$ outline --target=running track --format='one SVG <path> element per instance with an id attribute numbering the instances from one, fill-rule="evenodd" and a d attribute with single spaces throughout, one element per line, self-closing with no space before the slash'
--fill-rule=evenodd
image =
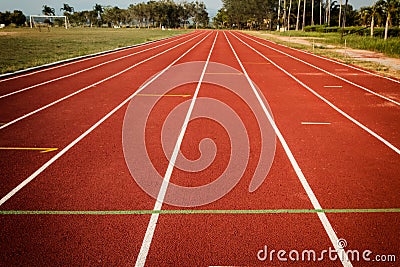
<path id="1" fill-rule="evenodd" d="M 196 31 L 192 33 L 124 50 L 0 79 L 1 184 L 0 191 L 1 248 L 0 261 L 2 266 L 132 266 L 283 266 L 290 264 L 305 266 L 397 266 L 400 259 L 400 137 L 400 82 L 373 73 L 237 32 Z M 162 177 L 182 186 L 195 187 L 211 183 L 227 168 L 233 148 L 226 129 L 211 119 L 189 119 L 200 109 L 204 98 L 212 98 L 224 103 L 236 112 L 247 131 L 249 153 L 246 168 L 227 174 L 234 176 L 240 174 L 240 181 L 230 192 L 212 203 L 198 207 L 182 208 L 158 202 L 142 190 L 132 177 L 125 161 L 122 129 L 130 101 L 144 105 L 156 96 L 160 99 L 150 114 L 144 131 L 148 156 Z M 217 150 L 214 160 L 207 169 L 196 172 L 185 171 L 174 167 L 183 157 L 164 154 L 160 138 L 164 123 L 172 109 L 186 102 L 184 114 L 176 119 L 174 130 L 181 137 L 173 140 L 174 152 L 180 151 L 189 160 L 199 159 L 204 151 L 198 146 L 204 138 L 212 139 Z M 342 238 L 347 242 L 346 250 L 371 251 L 370 262 L 342 259 L 331 261 L 326 254 L 322 262 L 304 261 L 282 263 L 275 252 L 273 260 L 260 261 L 257 256 L 262 249 L 292 251 L 315 250 L 318 258 L 321 251 L 331 248 L 341 252 Z M 161 97 L 149 90 L 151 83 L 169 84 L 163 73 L 180 64 L 194 63 L 201 67 L 192 74 L 196 82 L 182 84 Z M 250 194 L 249 188 L 262 156 L 263 129 L 265 124 L 271 129 L 276 145 L 272 166 L 260 187 Z M 229 83 L 237 76 L 245 82 L 253 101 L 245 102 L 232 91 L 206 81 L 219 77 Z M 161 200 L 168 199 L 168 187 L 155 183 L 154 188 Z M 376 255 L 396 255 L 397 262 L 374 262 Z M 263 113 L 264 124 L 259 124 L 251 110 Z M 230 66 L 222 71 L 214 63 Z M 182 79 L 179 72 L 174 74 L 177 80 Z"/>

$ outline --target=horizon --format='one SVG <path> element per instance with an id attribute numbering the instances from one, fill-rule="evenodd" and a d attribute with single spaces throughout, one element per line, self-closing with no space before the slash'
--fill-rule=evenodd
<path id="1" fill-rule="evenodd" d="M 41 0 L 37 1 L 17 0 L 12 1 L 0 2 L 0 12 L 9 11 L 20 10 L 26 15 L 40 15 L 42 10 L 42 5 L 47 5 L 55 9 L 57 15 L 61 15 L 62 13 L 60 10 L 64 3 L 67 3 L 78 11 L 89 10 L 93 9 L 93 6 L 97 3 L 103 6 L 117 6 L 120 8 L 128 8 L 130 4 L 135 4 L 140 3 L 145 1 L 135 0 L 105 0 L 101 1 L 93 0 L 72 0 L 68 1 L 62 0 Z M 211 18 L 217 14 L 218 10 L 223 7 L 222 0 L 203 0 L 206 6 Z M 348 3 L 358 10 L 360 7 L 373 5 L 372 4 L 376 1 L 372 0 L 353 0 Z"/>

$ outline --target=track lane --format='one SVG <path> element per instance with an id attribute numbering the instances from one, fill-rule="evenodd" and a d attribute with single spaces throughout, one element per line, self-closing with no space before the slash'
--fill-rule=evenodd
<path id="1" fill-rule="evenodd" d="M 176 50 L 172 50 L 168 55 L 164 55 L 163 61 L 151 61 L 142 65 L 139 69 L 134 69 L 123 74 L 117 79 L 113 79 L 104 83 L 94 90 L 89 90 L 52 107 L 47 110 L 32 116 L 21 122 L 1 131 L 2 139 L 2 146 L 11 147 L 29 147 L 47 144 L 47 146 L 61 148 L 57 153 L 67 146 L 73 140 L 77 138 L 106 114 L 111 111 L 125 99 L 131 96 L 148 78 L 162 70 L 170 64 L 174 57 L 178 58 L 185 52 L 203 39 L 195 39 Z M 0 163 L 4 166 L 1 169 L 3 177 L 10 177 L 1 189 L 1 193 L 4 194 L 16 186 L 27 177 L 26 173 L 32 173 L 40 166 L 52 158 L 53 154 L 34 155 L 37 161 L 31 161 L 27 164 L 21 155 L 27 155 L 19 152 L 7 151 L 0 152 L 7 154 L 8 158 Z M 5 167 L 11 163 L 12 166 L 21 166 L 19 170 L 12 169 Z M 148 75 L 136 76 L 137 71 L 147 73 Z"/>
<path id="2" fill-rule="evenodd" d="M 359 130 L 330 109 L 323 103 L 317 101 L 298 84 L 289 79 L 266 77 L 266 73 L 274 72 L 266 66 L 262 70 L 260 67 L 248 70 L 253 80 L 275 85 L 264 92 L 270 101 L 277 122 L 282 129 L 301 167 L 320 201 L 322 206 L 327 208 L 372 207 L 396 207 L 400 205 L 395 188 L 400 187 L 397 180 L 399 156 L 386 149 L 378 142 Z M 390 215 L 384 213 L 373 216 L 355 213 L 350 215 L 341 215 L 327 214 L 339 236 L 349 239 L 349 249 L 357 249 L 362 250 L 368 248 L 376 253 L 390 252 L 397 253 L 396 248 L 393 252 L 393 245 L 398 242 L 397 238 L 389 233 L 397 232 L 395 225 L 399 217 L 398 213 Z M 305 121 L 318 122 L 331 122 L 330 126 L 307 126 L 300 124 Z M 239 50 L 242 54 L 246 46 L 236 40 L 237 45 L 243 47 Z M 365 262 L 352 262 L 356 266 L 364 266 Z M 394 221 L 384 223 L 386 217 L 391 217 Z M 263 58 L 253 51 L 255 57 Z M 287 123 L 279 123 L 281 119 Z"/>
<path id="3" fill-rule="evenodd" d="M 391 77 L 387 77 L 364 69 L 335 60 L 297 49 L 274 43 L 274 42 L 257 37 L 248 35 L 244 35 L 252 39 L 277 49 L 285 53 L 287 53 L 301 60 L 303 60 L 317 67 L 325 70 L 333 74 L 357 84 L 373 90 L 379 93 L 386 95 L 387 97 L 399 100 L 399 98 L 394 89 L 393 91 L 393 86 L 399 86 L 400 80 Z M 364 78 L 368 76 L 368 80 Z"/>
<path id="4" fill-rule="evenodd" d="M 397 201 L 394 191 L 399 186 L 395 178 L 385 184 L 372 178 L 396 174 L 396 165 L 383 170 L 374 156 L 379 155 L 381 162 L 387 162 L 391 155 L 365 153 L 366 160 L 353 152 L 368 142 L 369 148 L 382 147 L 378 143 L 359 137 L 359 130 L 312 96 L 298 85 L 243 45 L 230 38 L 240 57 L 246 58 L 243 63 L 251 76 L 269 101 L 277 124 L 282 129 L 290 146 L 295 148 L 294 152 L 313 189 L 324 207 L 346 207 L 349 203 L 354 204 L 357 198 L 361 199 L 360 205 L 374 203 L 379 207 L 389 197 L 388 207 Z M 331 244 L 316 214 L 309 214 L 218 215 L 214 214 L 196 215 L 161 215 L 147 263 L 150 266 L 182 265 L 193 266 L 219 265 L 282 266 L 283 262 L 259 262 L 256 253 L 266 245 L 271 249 L 299 250 L 308 249 L 322 250 L 330 248 Z M 124 112 L 123 108 L 65 155 L 37 179 L 3 206 L 8 209 L 71 210 L 88 210 L 117 209 L 125 210 L 152 209 L 155 201 L 146 194 L 133 182 L 123 161 L 120 132 Z M 1 242 L 9 244 L 2 253 L 11 265 L 14 261 L 13 255 L 21 255 L 20 261 L 28 265 L 35 263 L 54 265 L 56 263 L 72 265 L 134 265 L 150 216 L 92 216 L 18 215 L 20 228 L 15 225 L 14 217 L 0 216 L 5 231 L 14 235 L 2 235 Z M 237 187 L 221 200 L 200 209 L 311 209 L 312 207 L 281 146 L 277 146 L 276 158 L 270 173 L 262 187 L 253 194 L 249 194 L 248 189 L 257 160 L 257 130 L 245 105 L 226 90 L 213 86 L 206 86 L 200 90 L 200 97 L 211 97 L 232 104 L 246 120 L 251 136 L 252 161 Z M 335 226 L 339 236 L 348 239 L 351 248 L 378 248 L 378 244 L 383 243 L 379 251 L 395 246 L 399 243 L 394 233 L 398 224 L 398 215 L 342 214 L 327 214 L 330 221 L 338 222 Z M 226 143 L 223 129 L 207 121 L 193 121 L 189 126 L 182 145 L 182 153 L 193 159 L 200 157 L 197 145 L 202 138 L 211 136 L 219 146 L 220 163 L 210 170 L 210 175 L 224 166 L 229 149 Z M 116 98 L 116 92 L 104 93 L 93 92 L 83 97 L 75 98 L 61 106 L 71 112 L 71 117 L 58 126 L 55 136 L 67 138 L 76 111 L 89 102 L 99 102 L 99 107 Z M 49 131 L 48 121 L 57 121 L 57 115 L 49 115 L 23 125 L 32 127 L 29 137 L 46 140 L 43 134 Z M 240 68 L 228 51 L 229 45 L 219 37 L 211 60 Z M 160 110 L 154 112 L 151 126 L 159 129 L 168 110 L 185 100 L 165 97 L 160 104 Z M 172 177 L 175 182 L 194 185 L 207 181 L 205 175 L 190 175 L 175 170 Z M 178 63 L 203 60 L 211 44 L 211 37 L 200 48 Z M 301 126 L 304 119 L 316 121 L 332 121 L 329 130 Z M 90 114 L 99 111 L 91 106 L 84 110 L 87 121 L 82 118 L 72 126 L 83 129 L 89 126 Z M 160 171 L 165 172 L 168 160 L 162 157 L 159 148 L 155 145 L 152 150 Z M 191 94 L 195 87 L 180 87 L 171 94 Z M 357 173 L 361 168 L 365 168 L 363 180 L 356 175 L 349 182 L 348 172 Z M 340 266 L 339 262 L 324 261 L 324 266 Z M 318 265 L 322 263 L 302 262 L 295 264 L 301 266 Z M 371 196 L 372 188 L 382 188 L 377 196 Z M 143 71 L 156 70 L 154 65 L 143 66 Z M 105 87 L 116 88 L 122 84 L 110 83 Z M 130 87 L 122 87 L 117 92 L 128 91 Z M 134 82 L 126 75 L 124 81 Z M 167 209 L 177 209 L 166 204 Z M 354 190 L 355 183 L 361 187 Z M 340 177 L 335 176 L 340 168 Z M 361 233 L 359 227 L 366 230 Z M 348 166 L 350 161 L 355 166 Z"/>
<path id="5" fill-rule="evenodd" d="M 400 116 L 400 108 L 390 102 L 375 97 L 348 85 L 346 85 L 323 73 L 313 71 L 310 66 L 306 66 L 290 58 L 284 56 L 274 51 L 261 46 L 257 43 L 251 43 L 257 50 L 264 55 L 268 55 L 267 59 L 271 60 L 285 71 L 300 83 L 304 84 L 306 89 L 314 92 L 316 96 L 330 105 L 344 116 L 351 120 L 361 128 L 374 136 L 396 152 L 399 153 L 400 141 L 397 137 L 396 131 L 400 125 L 396 117 Z M 342 88 L 333 88 L 329 86 L 342 86 Z M 379 112 L 375 111 L 379 108 Z"/>
<path id="6" fill-rule="evenodd" d="M 285 214 L 265 215 L 224 215 L 207 214 L 203 215 L 161 215 L 149 253 L 146 265 L 151 266 L 181 265 L 190 266 L 257 266 L 265 264 L 257 259 L 257 252 L 266 245 L 273 249 L 278 249 L 283 247 L 301 250 L 312 248 L 322 250 L 330 247 L 330 242 L 316 214 L 301 216 L 292 216 Z M 204 84 L 199 95 L 199 103 L 201 98 L 206 97 L 217 99 L 232 106 L 246 124 L 250 138 L 250 161 L 242 178 L 235 188 L 227 195 L 215 202 L 198 208 L 202 210 L 251 209 L 266 209 L 299 208 L 312 209 L 312 206 L 293 169 L 281 145 L 277 146 L 276 157 L 270 173 L 262 186 L 255 192 L 250 194 L 248 190 L 254 171 L 257 167 L 260 139 L 256 122 L 246 104 L 231 92 L 223 88 Z M 176 184 L 190 186 L 198 186 L 216 178 L 225 167 L 230 156 L 230 147 L 227 141 L 226 131 L 217 124 L 207 120 L 193 120 L 189 125 L 182 147 L 182 152 L 187 157 L 193 160 L 200 156 L 197 146 L 204 137 L 211 138 L 217 145 L 218 152 L 216 160 L 210 168 L 196 174 L 175 169 L 171 180 Z M 240 67 L 231 52 L 225 37 L 220 36 L 211 60 L 229 65 L 233 67 Z M 244 57 L 251 65 L 258 66 L 256 61 L 243 49 Z M 280 262 L 276 259 L 272 263 L 267 261 L 268 265 L 275 266 L 281 266 Z M 208 71 L 209 75 L 216 76 L 216 68 Z M 164 205 L 167 210 L 174 210 L 178 208 L 168 205 Z M 293 220 L 297 221 L 295 230 L 292 226 Z M 303 266 L 311 266 L 309 262 Z"/>
<path id="7" fill-rule="evenodd" d="M 200 36 L 195 36 L 177 44 L 175 43 L 138 55 L 134 58 L 129 58 L 125 59 L 121 62 L 115 62 L 102 66 L 101 71 L 98 69 L 94 69 L 66 79 L 60 80 L 55 83 L 45 85 L 30 91 L 27 91 L 22 94 L 18 94 L 7 98 L 0 99 L 0 103 L 5 107 L 1 114 L 0 120 L 8 124 L 0 126 L 0 129 L 7 127 L 18 120 L 22 117 L 45 107 L 53 105 L 61 99 L 66 99 L 79 93 L 97 86 L 102 83 L 114 78 L 142 64 L 155 59 Z"/>
<path id="8" fill-rule="evenodd" d="M 45 209 L 104 209 L 115 210 L 119 208 L 131 210 L 138 209 L 150 209 L 155 201 L 142 192 L 140 188 L 135 184 L 126 167 L 122 152 L 121 130 L 127 101 L 109 120 L 105 120 L 95 131 L 74 147 L 54 164 L 47 169 L 41 176 L 8 202 L 4 204 L 2 208 L 20 209 L 18 208 Z M 16 225 L 13 221 L 6 217 L 0 216 L 6 226 L 1 229 L 13 234 L 2 235 L 2 242 L 9 241 L 9 245 L 2 252 L 7 263 L 13 264 L 16 259 L 11 257 L 16 252 L 21 254 L 21 262 L 31 265 L 47 264 L 52 265 L 56 263 L 74 265 L 132 265 L 139 250 L 142 238 L 150 216 L 120 216 L 109 218 L 105 216 L 97 216 L 90 218 L 83 216 L 66 217 L 50 216 L 40 216 L 39 220 L 31 216 L 19 216 L 21 222 Z M 183 47 L 180 53 L 176 52 L 169 55 L 172 59 L 178 57 L 171 65 L 176 63 L 179 58 L 188 57 L 192 60 L 196 60 L 200 56 L 192 50 L 195 46 L 192 42 L 192 49 Z M 202 40 L 196 40 L 200 52 L 203 46 L 208 47 L 210 35 Z M 89 100 L 91 96 L 81 97 L 80 101 L 74 99 L 75 105 L 81 105 Z M 154 70 L 160 68 L 170 60 L 164 59 L 163 63 L 146 67 Z M 28 232 L 33 235 L 27 238 L 26 234 L 27 230 L 22 225 L 30 225 Z M 167 101 L 180 101 L 180 99 L 165 97 Z M 137 89 L 132 84 L 127 83 L 132 92 L 132 88 Z M 110 100 L 107 95 L 102 94 L 106 101 Z M 184 90 L 187 95 L 189 87 Z M 178 89 L 177 94 L 182 93 Z"/>

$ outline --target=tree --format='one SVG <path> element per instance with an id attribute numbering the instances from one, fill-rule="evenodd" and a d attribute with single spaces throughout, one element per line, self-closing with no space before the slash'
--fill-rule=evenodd
<path id="1" fill-rule="evenodd" d="M 302 26 L 302 30 L 303 32 L 306 24 L 306 0 L 304 0 L 303 13 L 303 21 Z"/>
<path id="2" fill-rule="evenodd" d="M 382 11 L 380 7 L 380 6 L 376 5 L 376 4 L 370 7 L 362 7 L 359 12 L 360 20 L 361 18 L 361 23 L 363 26 L 370 25 L 370 34 L 372 38 L 374 35 L 374 28 L 377 21 L 377 25 L 381 24 L 382 16 Z"/>
<path id="3" fill-rule="evenodd" d="M 104 11 L 103 7 L 99 4 L 96 3 L 94 7 L 93 6 L 93 10 L 97 15 L 97 22 L 98 26 L 101 26 L 102 17 L 101 16 L 104 12 Z"/>
<path id="4" fill-rule="evenodd" d="M 378 6 L 382 9 L 384 14 L 386 17 L 385 30 L 385 34 L 384 39 L 387 40 L 388 36 L 388 29 L 390 24 L 391 26 L 392 22 L 392 16 L 398 12 L 400 12 L 400 1 L 398 0 L 381 0 L 376 3 L 377 7 Z"/>
<path id="5" fill-rule="evenodd" d="M 12 24 L 13 23 L 17 25 L 17 26 L 21 26 L 25 24 L 26 20 L 26 18 L 22 11 L 16 10 L 14 10 L 13 14 L 12 12 L 10 19 Z"/>
<path id="6" fill-rule="evenodd" d="M 50 7 L 46 5 L 43 5 L 42 13 L 47 16 L 55 16 L 55 9 Z"/>
<path id="7" fill-rule="evenodd" d="M 217 14 L 214 18 L 213 20 L 214 24 L 217 28 L 226 28 L 228 25 L 228 21 L 229 21 L 227 13 L 225 9 L 220 9 Z"/>
<path id="8" fill-rule="evenodd" d="M 64 15 L 65 13 L 69 14 L 74 13 L 74 8 L 69 5 L 64 3 L 62 9 L 61 7 L 60 11 L 64 11 Z"/>
<path id="9" fill-rule="evenodd" d="M 287 26 L 287 30 L 290 30 L 290 22 L 291 12 L 292 4 L 292 0 L 290 0 L 289 5 L 288 15 Z"/>
<path id="10" fill-rule="evenodd" d="M 314 26 L 314 0 L 311 0 L 312 5 L 311 10 L 311 25 Z"/>
<path id="11" fill-rule="evenodd" d="M 297 11 L 296 26 L 296 31 L 297 31 L 299 30 L 300 16 L 301 0 L 298 0 L 298 7 Z"/>
<path id="12" fill-rule="evenodd" d="M 278 0 L 249 0 L 245 1 L 241 0 L 223 0 L 223 7 L 220 11 L 224 11 L 225 15 L 227 16 L 228 20 L 227 26 L 240 29 L 252 27 L 253 28 L 260 28 L 263 26 L 272 29 L 272 24 L 277 25 L 279 21 L 277 15 L 279 2 Z"/>
<path id="13" fill-rule="evenodd" d="M 20 26 L 24 25 L 26 21 L 26 17 L 24 16 L 23 12 L 18 10 L 14 10 L 14 11 L 12 14 L 10 11 L 6 11 L 5 13 L 0 12 L 0 24 L 3 24 L 7 26 L 13 23 L 18 26 Z"/>

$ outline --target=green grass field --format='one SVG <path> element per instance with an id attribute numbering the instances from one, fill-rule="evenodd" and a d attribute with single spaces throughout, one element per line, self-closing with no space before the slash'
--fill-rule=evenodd
<path id="1" fill-rule="evenodd" d="M 188 32 L 182 30 L 162 31 L 158 29 L 118 29 L 86 28 L 73 28 L 67 30 L 63 28 L 51 28 L 49 32 L 47 28 L 42 30 L 26 28 L 6 28 L 0 30 L 0 73 L 2 74 L 67 59 L 109 50 L 164 38 Z"/>

